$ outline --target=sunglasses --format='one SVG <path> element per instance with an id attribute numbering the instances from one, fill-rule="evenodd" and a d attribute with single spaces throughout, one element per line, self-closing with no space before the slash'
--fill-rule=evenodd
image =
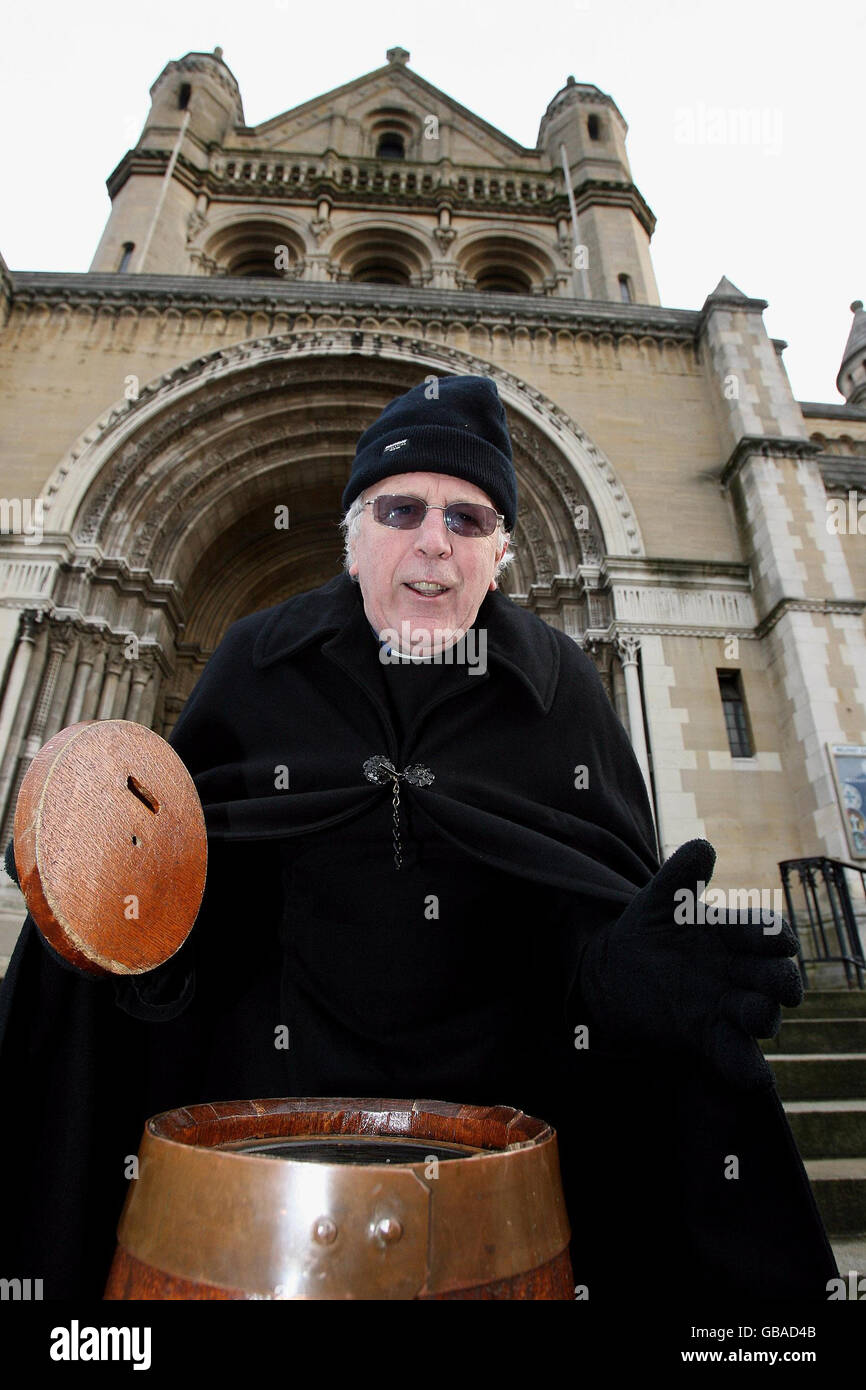
<path id="1" fill-rule="evenodd" d="M 497 524 L 504 522 L 504 515 L 496 512 L 494 508 L 481 504 L 466 502 L 455 502 L 444 507 L 428 505 L 421 499 L 412 496 L 384 494 L 365 502 L 364 506 L 372 507 L 374 519 L 381 524 L 398 529 L 417 529 L 422 525 L 428 510 L 442 510 L 446 528 L 460 537 L 479 538 L 493 534 Z"/>

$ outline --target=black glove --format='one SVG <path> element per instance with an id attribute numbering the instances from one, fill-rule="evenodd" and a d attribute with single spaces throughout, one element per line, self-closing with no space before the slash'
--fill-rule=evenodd
<path id="1" fill-rule="evenodd" d="M 620 1046 L 686 1050 L 703 1055 L 728 1084 L 740 1090 L 757 1090 L 773 1085 L 773 1073 L 753 1038 L 775 1036 L 781 1025 L 781 1005 L 796 1006 L 804 997 L 799 971 L 790 957 L 799 951 L 796 936 L 782 916 L 750 910 L 722 912 L 719 925 L 677 924 L 684 917 L 685 894 L 675 898 L 678 890 L 687 889 L 696 904 L 698 881 L 709 882 L 716 854 L 709 842 L 697 838 L 681 846 L 633 899 L 620 918 L 590 939 L 581 959 L 580 993 L 590 1019 L 605 1042 Z"/>

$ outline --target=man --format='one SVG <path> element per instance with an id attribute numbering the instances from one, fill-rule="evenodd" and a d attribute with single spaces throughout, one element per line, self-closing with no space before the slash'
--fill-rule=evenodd
<path id="1" fill-rule="evenodd" d="M 124 1165 L 149 1114 L 198 1101 L 287 1094 L 416 1097 L 518 1106 L 558 1128 L 576 1281 L 597 1303 L 701 1293 L 823 1297 L 836 1268 L 768 1068 L 753 1038 L 778 1030 L 781 1004 L 801 999 L 790 928 L 743 913 L 717 927 L 677 925 L 674 894 L 710 879 L 714 854 L 704 840 L 687 843 L 659 870 L 647 793 L 626 736 L 589 661 L 576 644 L 496 591 L 518 505 L 506 414 L 488 378 L 434 378 L 393 401 L 361 436 L 344 496 L 347 574 L 231 626 L 189 699 L 170 740 L 197 783 L 209 834 L 208 884 L 200 915 L 184 948 L 156 972 L 106 985 L 66 970 L 25 923 L 5 990 L 0 1082 L 23 1139 L 0 1156 L 0 1177 L 12 1217 L 4 1235 L 3 1266 L 30 1265 L 50 1295 L 102 1291 L 125 1187 Z"/>

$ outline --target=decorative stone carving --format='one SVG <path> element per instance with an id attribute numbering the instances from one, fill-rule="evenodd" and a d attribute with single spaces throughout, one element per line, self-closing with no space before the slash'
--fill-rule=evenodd
<path id="1" fill-rule="evenodd" d="M 460 291 L 447 301 L 416 298 L 403 287 L 375 286 L 376 298 L 387 311 L 426 324 L 462 322 L 469 313 L 506 328 L 510 338 L 516 330 L 577 335 L 610 341 L 614 351 L 620 338 L 643 339 L 666 351 L 677 343 L 694 363 L 695 335 L 700 317 L 696 311 L 669 309 L 657 306 L 594 301 L 577 311 L 572 301 L 474 290 L 474 280 L 460 272 Z M 206 291 L 182 277 L 148 276 L 148 286 L 136 285 L 132 302 L 130 288 L 117 285 L 118 276 L 15 272 L 14 299 L 17 311 L 91 307 L 103 313 L 118 312 L 133 313 L 222 309 L 226 311 L 257 312 L 272 296 L 254 281 L 234 280 L 224 286 L 208 286 Z M 316 315 L 333 313 L 333 286 L 326 282 L 306 282 L 294 288 L 292 282 L 275 283 L 278 296 L 274 306 L 282 316 L 303 312 Z M 369 316 L 371 285 L 354 284 L 346 310 L 361 317 Z M 548 412 L 566 419 L 565 413 L 548 404 Z"/>
<path id="2" fill-rule="evenodd" d="M 527 546 L 531 553 L 537 582 L 547 584 L 552 581 L 554 574 L 554 566 L 550 548 L 538 517 L 530 512 L 521 514 L 515 530 L 515 544 L 521 547 Z"/>
<path id="3" fill-rule="evenodd" d="M 199 212 L 195 210 L 189 214 L 187 221 L 187 244 L 192 243 L 199 234 L 208 224 L 208 220 L 205 214 Z"/>
<path id="4" fill-rule="evenodd" d="M 331 220 L 328 218 L 321 219 L 317 217 L 309 220 L 308 224 L 312 235 L 317 245 L 321 243 L 333 230 Z"/>
<path id="5" fill-rule="evenodd" d="M 584 652 L 592 661 L 598 673 L 609 700 L 614 705 L 615 701 L 612 666 L 614 651 L 612 642 L 607 638 L 589 637 L 582 644 Z"/>
<path id="6" fill-rule="evenodd" d="M 453 228 L 449 227 L 438 227 L 432 228 L 431 235 L 435 240 L 441 256 L 446 257 L 452 244 L 456 238 L 457 234 Z"/>
<path id="7" fill-rule="evenodd" d="M 637 664 L 641 641 L 639 636 L 635 634 L 626 634 L 619 632 L 615 636 L 614 643 L 616 652 L 623 666 Z"/>

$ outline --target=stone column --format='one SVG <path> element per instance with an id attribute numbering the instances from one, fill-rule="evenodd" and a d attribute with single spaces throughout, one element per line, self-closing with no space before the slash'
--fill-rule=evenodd
<path id="1" fill-rule="evenodd" d="M 135 716 L 126 715 L 149 728 L 154 728 L 154 718 L 160 691 L 160 680 L 161 670 L 155 653 L 152 655 L 148 654 L 143 660 L 150 677 L 149 682 L 143 686 Z"/>
<path id="2" fill-rule="evenodd" d="M 124 718 L 134 722 L 142 722 L 140 715 L 143 705 L 144 692 L 154 670 L 153 658 L 140 656 L 132 670 L 130 688 Z"/>
<path id="3" fill-rule="evenodd" d="M 18 639 L 13 660 L 0 711 L 0 763 L 4 760 L 7 743 L 15 717 L 32 657 L 36 638 L 36 614 L 34 610 L 24 610 L 21 616 Z"/>
<path id="4" fill-rule="evenodd" d="M 625 679 L 630 733 L 633 749 L 645 781 L 649 798 L 652 806 L 652 792 L 649 762 L 644 724 L 644 715 L 638 668 L 638 653 L 640 649 L 640 637 L 634 634 L 617 634 L 615 638 L 615 649 L 622 665 Z"/>
<path id="5" fill-rule="evenodd" d="M 82 639 L 66 717 L 67 725 L 82 721 L 82 713 L 88 681 L 96 658 L 96 651 L 93 638 L 86 633 Z"/>
<path id="6" fill-rule="evenodd" d="M 101 720 L 115 717 L 114 708 L 118 684 L 124 669 L 124 657 L 118 649 L 111 647 L 107 655 L 104 680 L 96 719 Z"/>
<path id="7" fill-rule="evenodd" d="M 76 631 L 70 628 L 66 651 L 58 673 L 52 703 L 44 731 L 43 741 L 47 741 L 67 725 L 68 721 L 65 717 L 77 662 L 79 641 Z"/>
<path id="8" fill-rule="evenodd" d="M 31 762 L 46 740 L 45 733 L 52 707 L 58 678 L 69 643 L 69 633 L 57 625 L 49 635 L 49 655 L 27 738 L 17 764 L 0 838 L 4 851 L 13 830 L 15 807 L 23 778 Z"/>
<path id="9" fill-rule="evenodd" d="M 17 765 L 13 750 L 9 745 L 24 686 L 30 669 L 37 638 L 37 616 L 35 610 L 24 610 L 21 616 L 18 639 L 0 713 L 0 764 L 5 770 L 0 781 L 0 812 L 6 803 L 7 791 L 15 776 Z M 0 852 L 5 852 L 6 841 L 2 841 Z"/>

